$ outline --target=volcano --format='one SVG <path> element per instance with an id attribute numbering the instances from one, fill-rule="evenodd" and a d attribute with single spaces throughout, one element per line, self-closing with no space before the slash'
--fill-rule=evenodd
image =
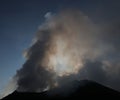
<path id="1" fill-rule="evenodd" d="M 55 88 L 51 90 L 46 91 L 39 93 L 25 92 L 21 92 L 15 91 L 11 94 L 3 98 L 2 100 L 18 100 L 16 99 L 23 100 L 28 100 L 26 99 L 36 100 L 47 99 L 45 100 L 56 99 L 78 99 L 76 100 L 83 98 L 105 98 L 103 97 L 112 98 L 120 98 L 120 92 L 119 92 L 107 87 L 93 81 L 87 80 L 82 80 L 80 81 L 73 81 L 65 84 L 61 86 Z"/>

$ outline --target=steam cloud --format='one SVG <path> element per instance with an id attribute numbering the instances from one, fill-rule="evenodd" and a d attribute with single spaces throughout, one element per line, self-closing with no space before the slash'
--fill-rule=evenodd
<path id="1" fill-rule="evenodd" d="M 111 87 L 115 89 L 120 90 L 120 77 L 119 79 L 120 73 L 120 48 L 119 44 L 120 40 L 120 26 L 119 24 L 115 26 L 113 24 L 103 28 L 99 28 L 98 30 L 97 25 L 93 24 L 91 20 L 86 16 L 84 16 L 81 12 L 72 10 L 67 10 L 59 13 L 60 14 L 53 15 L 52 16 L 50 12 L 45 15 L 46 19 L 45 23 L 42 24 L 39 29 L 34 40 L 35 40 L 33 44 L 25 53 L 26 61 L 22 68 L 18 70 L 16 76 L 18 88 L 16 89 L 19 91 L 26 91 L 39 92 L 49 88 L 53 88 L 58 85 L 63 84 L 63 79 L 65 83 L 66 82 L 72 80 L 90 79 Z"/>

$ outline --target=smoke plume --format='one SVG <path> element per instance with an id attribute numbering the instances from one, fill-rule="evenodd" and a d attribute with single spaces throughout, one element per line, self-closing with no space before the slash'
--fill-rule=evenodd
<path id="1" fill-rule="evenodd" d="M 73 80 L 90 79 L 111 87 L 115 89 L 120 90 L 120 84 L 119 86 L 120 80 L 119 76 L 120 74 L 120 65 L 119 61 L 120 55 L 119 51 L 120 51 L 119 41 L 120 35 L 119 33 L 120 31 L 118 27 L 117 30 L 115 25 L 113 28 L 113 25 L 109 26 L 99 29 L 98 30 L 97 25 L 93 24 L 91 20 L 81 12 L 74 10 L 64 10 L 66 11 L 61 11 L 60 13 L 52 15 L 50 12 L 46 14 L 46 21 L 40 26 L 35 38 L 34 41 L 33 45 L 25 52 L 26 61 L 20 70 L 18 70 L 16 75 L 17 83 L 18 88 L 16 89 L 19 91 L 25 91 L 38 92 L 53 88 L 68 81 Z"/>

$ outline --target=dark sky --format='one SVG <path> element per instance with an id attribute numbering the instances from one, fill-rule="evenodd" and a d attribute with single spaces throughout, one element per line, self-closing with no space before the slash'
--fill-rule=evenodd
<path id="1" fill-rule="evenodd" d="M 24 50 L 30 46 L 31 42 L 35 32 L 39 29 L 38 28 L 40 25 L 44 20 L 44 15 L 48 12 L 56 13 L 57 12 L 62 9 L 69 8 L 75 8 L 79 9 L 84 13 L 90 17 L 95 23 L 99 23 L 106 21 L 106 22 L 109 21 L 116 19 L 120 17 L 120 1 L 118 0 L 0 0 L 0 89 L 4 86 L 11 77 L 15 74 L 17 69 L 21 68 L 21 67 L 25 60 L 22 55 Z"/>

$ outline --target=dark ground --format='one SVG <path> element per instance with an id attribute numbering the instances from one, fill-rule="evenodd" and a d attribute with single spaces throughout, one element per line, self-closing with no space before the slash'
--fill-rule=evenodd
<path id="1" fill-rule="evenodd" d="M 95 82 L 86 80 L 81 80 L 83 81 L 78 81 L 70 82 L 69 84 L 65 84 L 62 86 L 58 88 L 52 89 L 54 90 L 47 91 L 40 93 L 24 92 L 19 92 L 15 91 L 11 94 L 2 99 L 3 100 L 42 100 L 47 99 L 45 100 L 56 99 L 70 99 L 77 100 L 85 98 L 91 99 L 92 98 L 99 99 L 99 98 L 103 99 L 107 98 L 116 100 L 120 100 L 120 92 L 118 92 L 114 90 L 104 86 Z"/>

